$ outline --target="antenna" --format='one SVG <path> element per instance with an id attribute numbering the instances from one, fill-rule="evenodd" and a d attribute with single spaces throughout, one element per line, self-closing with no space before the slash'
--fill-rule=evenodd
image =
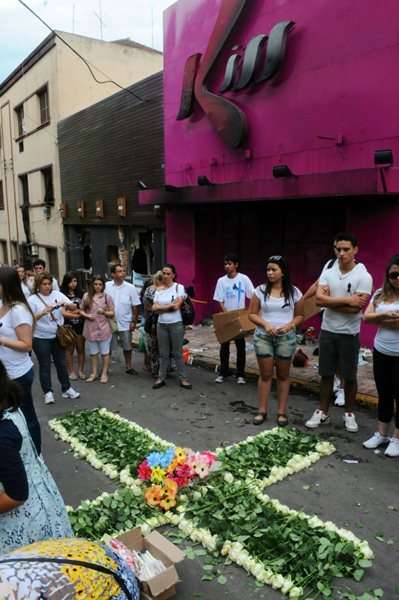
<path id="1" fill-rule="evenodd" d="M 94 14 L 97 18 L 99 22 L 100 34 L 100 39 L 103 40 L 103 28 L 105 25 L 105 24 L 102 17 L 102 0 L 99 0 L 99 11 L 98 13 L 94 11 Z"/>
<path id="2" fill-rule="evenodd" d="M 75 33 L 75 13 L 76 5 L 74 2 L 72 12 L 72 32 Z"/>
<path id="3" fill-rule="evenodd" d="M 154 48 L 155 41 L 154 40 L 154 7 L 155 6 L 151 5 L 151 17 L 152 35 L 152 48 Z"/>

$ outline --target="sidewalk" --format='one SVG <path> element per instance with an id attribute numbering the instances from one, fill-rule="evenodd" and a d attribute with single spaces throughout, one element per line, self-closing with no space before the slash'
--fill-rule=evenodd
<path id="1" fill-rule="evenodd" d="M 214 333 L 213 327 L 199 325 L 187 329 L 185 335 L 189 342 L 189 347 L 192 358 L 194 364 L 206 367 L 214 370 L 219 363 L 219 346 Z M 320 379 L 317 371 L 318 357 L 313 357 L 313 352 L 317 345 L 300 346 L 310 359 L 307 367 L 301 368 L 291 367 L 291 378 L 292 384 L 318 393 Z M 367 359 L 367 364 L 358 367 L 358 402 L 367 406 L 375 407 L 377 403 L 377 393 L 373 376 L 372 359 Z M 252 337 L 246 337 L 247 349 L 247 361 L 246 372 L 249 377 L 258 377 L 258 367 L 252 344 Z M 231 342 L 231 367 L 235 367 L 235 344 Z M 134 341 L 138 343 L 138 337 L 135 333 Z"/>

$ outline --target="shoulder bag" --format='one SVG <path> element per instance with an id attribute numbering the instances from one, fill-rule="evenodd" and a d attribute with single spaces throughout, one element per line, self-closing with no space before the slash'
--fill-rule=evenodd
<path id="1" fill-rule="evenodd" d="M 186 295 L 180 308 L 182 319 L 184 326 L 193 325 L 195 318 L 195 311 L 194 307 L 190 298 Z M 178 284 L 176 284 L 176 294 L 178 291 Z"/>
<path id="2" fill-rule="evenodd" d="M 107 317 L 111 330 L 112 333 L 114 333 L 118 331 L 118 327 L 117 322 L 114 315 L 113 317 Z M 106 305 L 109 309 L 108 300 L 108 296 L 106 293 L 105 296 Z"/>
<path id="3" fill-rule="evenodd" d="M 57 323 L 57 328 L 56 337 L 58 342 L 61 347 L 66 348 L 74 344 L 76 338 L 76 334 L 72 327 L 67 325 L 58 325 L 57 320 L 51 312 L 50 316 L 53 321 Z M 50 306 L 43 300 L 39 294 L 36 295 L 46 307 Z"/>

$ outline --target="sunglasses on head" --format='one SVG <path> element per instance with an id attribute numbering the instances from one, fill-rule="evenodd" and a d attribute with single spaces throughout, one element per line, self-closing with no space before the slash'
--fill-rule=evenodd
<path id="1" fill-rule="evenodd" d="M 388 278 L 391 280 L 394 280 L 399 278 L 399 272 L 394 271 L 396 272 L 392 272 L 388 274 Z"/>
<path id="2" fill-rule="evenodd" d="M 281 260 L 282 258 L 282 256 L 280 255 L 274 255 L 269 257 L 267 262 L 277 262 Z"/>

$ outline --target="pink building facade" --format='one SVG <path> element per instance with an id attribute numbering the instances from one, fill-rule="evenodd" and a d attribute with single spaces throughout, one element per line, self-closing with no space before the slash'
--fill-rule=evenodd
<path id="1" fill-rule="evenodd" d="M 211 314 L 216 307 L 211 300 L 216 279 L 223 271 L 223 254 L 231 250 L 239 253 L 242 269 L 257 284 L 264 281 L 265 261 L 270 254 L 282 254 L 289 260 L 293 282 L 303 290 L 317 278 L 325 261 L 332 257 L 332 238 L 339 229 L 353 232 L 359 237 L 359 257 L 373 275 L 376 287 L 381 283 L 386 262 L 393 253 L 399 253 L 399 170 L 395 165 L 399 157 L 399 79 L 396 74 L 399 61 L 399 6 L 396 0 L 384 0 L 384 8 L 369 0 L 180 0 L 165 12 L 164 126 L 165 130 L 165 190 L 145 190 L 140 197 L 142 204 L 163 204 L 166 214 L 167 258 L 176 265 L 182 284 L 194 286 L 196 297 L 210 302 L 199 309 L 199 318 Z M 371 344 L 373 328 L 363 327 L 363 343 Z"/>

